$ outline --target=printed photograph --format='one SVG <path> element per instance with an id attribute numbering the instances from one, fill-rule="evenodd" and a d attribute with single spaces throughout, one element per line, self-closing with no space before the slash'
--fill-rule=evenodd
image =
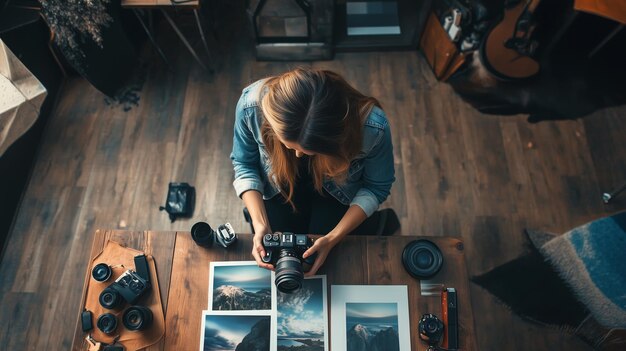
<path id="1" fill-rule="evenodd" d="M 270 351 L 270 316 L 230 315 L 213 315 L 208 311 L 204 311 L 203 322 L 201 336 L 201 351 Z"/>
<path id="2" fill-rule="evenodd" d="M 271 271 L 258 267 L 255 262 L 248 262 L 235 264 L 234 262 L 223 263 L 215 262 L 211 262 L 211 275 L 209 293 L 209 305 L 211 310 L 216 311 L 248 311 L 271 310 L 271 298 L 272 280 Z"/>
<path id="3" fill-rule="evenodd" d="M 381 350 L 392 351 L 399 351 L 400 349 L 398 330 L 398 312 L 397 303 L 346 303 L 346 334 L 347 351 L 377 351 Z"/>
<path id="4" fill-rule="evenodd" d="M 303 285 L 301 289 L 291 294 L 285 294 L 277 291 L 277 351 L 323 351 L 327 350 L 327 340 L 326 336 L 327 326 L 325 298 L 325 291 L 326 287 L 325 276 L 321 277 L 314 277 L 303 280 Z"/>

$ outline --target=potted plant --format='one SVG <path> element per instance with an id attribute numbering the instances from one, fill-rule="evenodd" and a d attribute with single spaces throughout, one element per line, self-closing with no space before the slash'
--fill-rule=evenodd
<path id="1" fill-rule="evenodd" d="M 115 97 L 116 93 L 125 85 L 137 63 L 137 55 L 135 49 L 123 30 L 119 14 L 120 8 L 120 2 L 107 0 L 39 0 L 41 4 L 41 12 L 43 17 L 48 24 L 54 36 L 54 44 L 63 55 L 71 67 L 84 77 L 95 87 L 109 97 Z"/>

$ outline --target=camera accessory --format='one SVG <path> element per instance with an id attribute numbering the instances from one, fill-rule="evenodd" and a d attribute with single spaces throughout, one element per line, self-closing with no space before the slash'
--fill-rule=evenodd
<path id="1" fill-rule="evenodd" d="M 438 345 L 440 342 L 443 334 L 444 326 L 442 322 L 433 314 L 428 313 L 423 315 L 420 319 L 418 323 L 418 330 L 420 339 L 427 342 L 429 345 L 434 346 Z"/>
<path id="2" fill-rule="evenodd" d="M 191 235 L 196 244 L 203 247 L 212 247 L 215 241 L 224 248 L 227 248 L 236 242 L 237 238 L 235 231 L 229 222 L 219 226 L 217 232 L 211 228 L 209 224 L 205 222 L 198 222 L 193 225 L 191 229 Z"/>
<path id="3" fill-rule="evenodd" d="M 102 291 L 99 297 L 99 302 L 101 306 L 107 309 L 114 309 L 119 306 L 122 302 L 122 297 L 118 291 L 109 286 Z"/>
<path id="4" fill-rule="evenodd" d="M 134 271 L 130 270 L 127 270 L 109 287 L 117 291 L 127 302 L 131 304 L 135 304 L 140 297 L 147 291 L 148 291 L 151 286 L 150 282 L 146 280 Z"/>
<path id="5" fill-rule="evenodd" d="M 123 324 L 128 330 L 136 331 L 140 330 L 144 330 L 150 327 L 152 323 L 153 319 L 153 315 L 150 309 L 146 307 L 142 306 L 132 306 L 125 310 L 122 318 Z"/>
<path id="6" fill-rule="evenodd" d="M 110 313 L 104 313 L 98 317 L 97 324 L 98 329 L 104 333 L 108 335 L 112 334 L 116 330 L 117 326 L 117 321 L 116 316 Z"/>
<path id="7" fill-rule="evenodd" d="M 94 267 L 92 271 L 92 276 L 96 281 L 100 282 L 104 282 L 108 280 L 111 276 L 112 274 L 112 270 L 110 266 L 108 264 L 104 263 L 100 263 L 95 266 Z"/>
<path id="8" fill-rule="evenodd" d="M 81 320 L 82 330 L 83 332 L 87 332 L 93 329 L 92 319 L 92 315 L 91 311 L 87 310 L 84 310 L 81 314 Z"/>
<path id="9" fill-rule="evenodd" d="M 305 259 L 302 256 L 306 250 L 312 246 L 313 242 L 308 236 L 301 234 L 286 233 L 282 233 L 266 234 L 263 238 L 263 244 L 266 254 L 262 259 L 263 262 L 275 265 L 275 283 L 278 290 L 284 293 L 291 293 L 299 289 L 302 285 L 302 281 L 304 277 L 303 270 L 303 262 L 305 265 L 306 272 L 314 262 L 317 255 L 315 254 Z"/>
<path id="10" fill-rule="evenodd" d="M 447 309 L 448 313 L 447 330 L 448 341 L 447 348 L 452 349 L 456 349 L 459 347 L 458 343 L 458 313 L 457 294 L 455 288 L 446 288 L 447 302 Z"/>
<path id="11" fill-rule="evenodd" d="M 222 247 L 227 248 L 236 242 L 237 238 L 236 234 L 230 223 L 226 223 L 218 227 L 217 235 L 214 236 L 216 240 Z"/>
<path id="12" fill-rule="evenodd" d="M 437 246 L 432 242 L 424 239 L 420 239 L 410 242 L 404 249 L 402 255 L 402 261 L 405 268 L 413 277 L 420 279 L 429 279 L 439 272 L 443 264 L 443 257 L 441 252 Z"/>
<path id="13" fill-rule="evenodd" d="M 169 183 L 168 188 L 168 192 L 166 200 L 166 205 L 158 207 L 161 211 L 165 210 L 169 215 L 171 222 L 173 222 L 180 217 L 191 217 L 194 211 L 195 199 L 195 188 L 187 183 Z"/>
<path id="14" fill-rule="evenodd" d="M 143 254 L 134 257 L 135 270 L 139 276 L 149 283 L 150 281 L 150 277 L 149 268 L 146 256 Z"/>

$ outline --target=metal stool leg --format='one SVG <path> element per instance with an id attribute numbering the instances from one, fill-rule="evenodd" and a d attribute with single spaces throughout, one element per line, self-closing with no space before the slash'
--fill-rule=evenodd
<path id="1" fill-rule="evenodd" d="M 205 36 L 203 27 L 202 27 L 198 12 L 195 8 L 193 11 L 195 16 L 196 21 L 203 45 L 205 49 L 207 56 L 208 57 L 210 62 L 213 62 L 213 59 L 208 48 L 208 47 Z"/>
<path id="2" fill-rule="evenodd" d="M 181 40 L 185 45 L 192 55 L 204 70 L 209 71 L 205 65 L 202 62 L 193 48 L 171 18 L 165 10 L 161 9 L 161 11 L 166 19 L 172 27 Z"/>
<path id="3" fill-rule="evenodd" d="M 156 42 L 156 41 L 148 27 L 146 25 L 141 15 L 138 11 L 137 9 L 133 9 L 133 12 L 138 19 L 148 37 L 157 51 L 158 53 L 166 64 L 166 65 L 170 66 L 170 65 L 165 55 L 159 46 Z"/>
<path id="4" fill-rule="evenodd" d="M 607 193 L 603 193 L 602 198 L 604 203 L 607 204 L 613 199 L 626 189 L 626 181 L 624 184 L 612 191 Z"/>

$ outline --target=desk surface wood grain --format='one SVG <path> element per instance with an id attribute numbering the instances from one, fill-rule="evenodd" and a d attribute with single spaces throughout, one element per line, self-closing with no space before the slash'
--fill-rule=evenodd
<path id="1" fill-rule="evenodd" d="M 206 249 L 195 245 L 188 232 L 156 232 L 104 231 L 98 230 L 95 234 L 90 257 L 97 255 L 109 239 L 150 254 L 155 258 L 166 319 L 166 337 L 146 350 L 196 350 L 199 343 L 202 311 L 207 309 L 209 273 L 209 261 L 222 261 L 251 260 L 252 235 L 240 234 L 236 246 L 227 251 L 220 248 Z M 440 297 L 420 296 L 420 283 L 405 271 L 401 262 L 401 254 L 405 245 L 416 238 L 403 236 L 383 237 L 348 236 L 332 251 L 319 273 L 328 275 L 328 296 L 330 301 L 330 285 L 350 284 L 379 285 L 408 285 L 411 327 L 410 325 L 412 350 L 426 350 L 425 344 L 419 340 L 417 333 L 417 320 L 422 314 L 430 312 L 441 315 Z M 476 350 L 473 314 L 470 302 L 469 284 L 462 243 L 459 239 L 447 237 L 428 237 L 442 249 L 445 261 L 441 271 L 430 281 L 458 289 L 459 300 L 460 344 L 463 350 Z M 75 330 L 72 350 L 87 350 L 83 333 L 78 322 Z M 82 306 L 76 301 L 76 319 Z M 91 276 L 86 271 L 85 284 Z"/>

